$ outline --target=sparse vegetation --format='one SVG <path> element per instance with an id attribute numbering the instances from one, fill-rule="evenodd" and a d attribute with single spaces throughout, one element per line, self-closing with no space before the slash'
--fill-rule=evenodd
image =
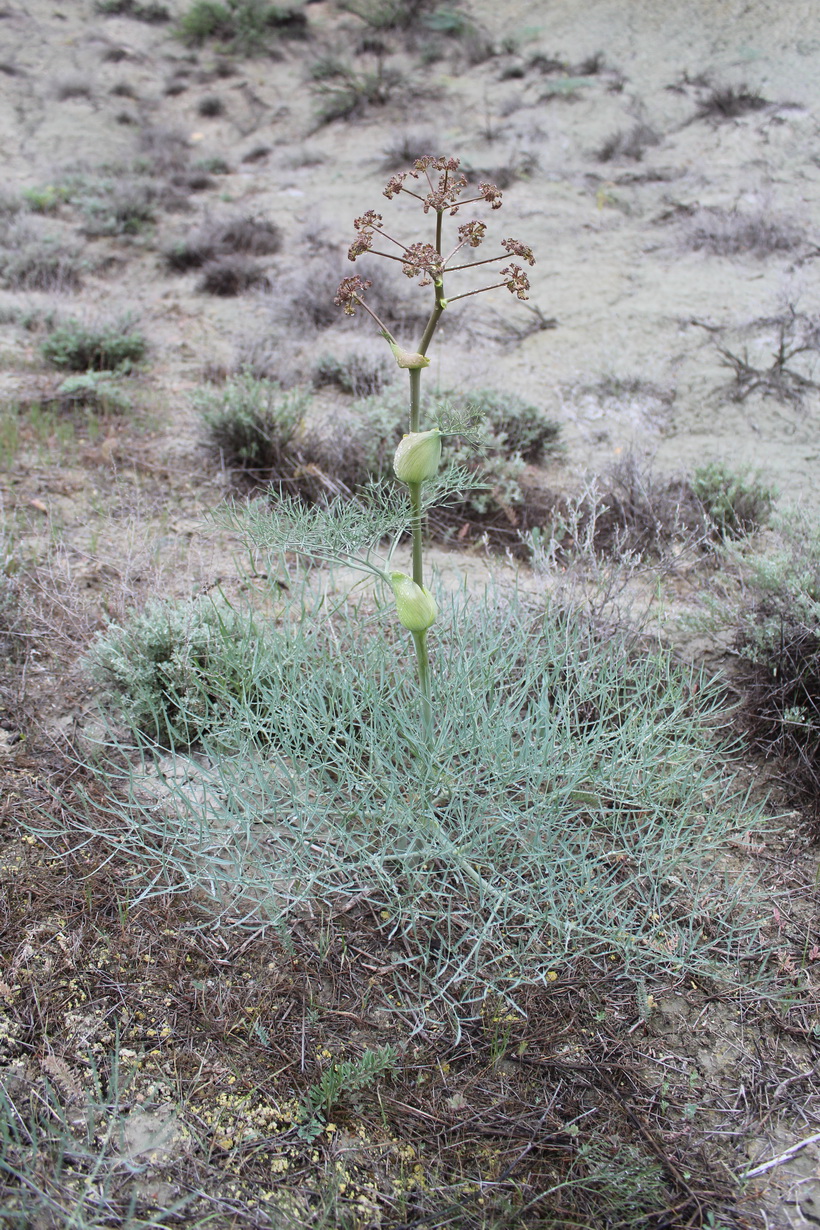
<path id="1" fill-rule="evenodd" d="M 735 557 L 745 582 L 742 606 L 727 613 L 739 622 L 735 648 L 740 660 L 740 678 L 744 691 L 744 710 L 754 740 L 767 755 L 783 759 L 782 781 L 788 796 L 807 805 L 815 820 L 820 817 L 820 527 L 815 520 L 796 510 L 776 520 L 774 540 L 765 551 L 738 553 Z"/>
<path id="2" fill-rule="evenodd" d="M 89 237 L 138 235 L 156 219 L 157 188 L 153 183 L 136 177 L 125 177 L 116 179 L 82 180 L 75 183 L 71 195 L 78 205 L 83 219 L 83 233 Z"/>
<path id="3" fill-rule="evenodd" d="M 722 539 L 737 539 L 754 532 L 767 523 L 771 513 L 775 497 L 774 489 L 764 483 L 760 475 L 746 470 L 735 470 L 724 462 L 714 461 L 695 469 L 692 479 L 692 489 L 696 498 L 700 501 L 709 520 Z"/>
<path id="4" fill-rule="evenodd" d="M 319 357 L 314 366 L 312 375 L 313 383 L 318 387 L 330 385 L 356 397 L 367 397 L 380 392 L 393 380 L 394 371 L 382 356 L 377 359 L 367 355 L 354 352 L 342 358 L 327 354 Z"/>
<path id="5" fill-rule="evenodd" d="M 281 249 L 282 237 L 279 228 L 270 221 L 250 215 L 237 215 L 207 221 L 197 230 L 167 250 L 165 256 L 168 267 L 175 272 L 184 272 L 235 256 L 269 255 L 277 253 Z"/>
<path id="6" fill-rule="evenodd" d="M 713 86 L 700 100 L 695 118 L 712 120 L 718 122 L 737 118 L 746 114 L 766 109 L 770 104 L 758 91 L 750 88 L 746 85 L 735 86 Z"/>
<path id="7" fill-rule="evenodd" d="M 662 556 L 674 543 L 697 545 L 710 541 L 715 530 L 689 480 L 682 476 L 661 475 L 639 454 L 631 452 L 590 482 L 577 498 L 565 497 L 554 502 L 550 536 L 562 557 L 579 553 L 592 557 L 606 557 L 620 562 Z"/>
<path id="8" fill-rule="evenodd" d="M 196 395 L 195 404 L 200 413 L 209 447 L 226 467 L 252 473 L 258 478 L 283 479 L 290 474 L 294 464 L 296 440 L 303 431 L 305 415 L 310 403 L 309 395 L 299 390 L 286 392 L 274 381 L 255 378 L 248 374 L 239 374 L 217 390 L 203 390 Z"/>
<path id="9" fill-rule="evenodd" d="M 171 12 L 165 4 L 151 2 L 143 3 L 138 0 L 95 0 L 95 11 L 103 15 L 114 16 L 122 16 L 153 24 L 161 24 L 171 21 Z"/>
<path id="10" fill-rule="evenodd" d="M 403 80 L 398 70 L 385 65 L 383 58 L 378 56 L 374 70 L 361 71 L 340 62 L 334 62 L 331 73 L 326 64 L 319 64 L 320 76 L 313 79 L 311 87 L 318 100 L 317 121 L 320 126 L 341 119 L 347 119 L 361 114 L 371 106 L 384 106 L 390 101 Z"/>
<path id="11" fill-rule="evenodd" d="M 820 960 L 814 856 L 794 807 L 820 817 L 820 606 L 815 482 L 820 340 L 811 281 L 819 251 L 810 218 L 814 81 L 777 5 L 754 72 L 781 83 L 793 62 L 797 100 L 686 125 L 715 82 L 684 77 L 662 13 L 630 48 L 615 4 L 604 13 L 631 79 L 606 64 L 588 13 L 492 12 L 495 46 L 456 0 L 358 0 L 296 5 L 292 33 L 316 28 L 315 50 L 283 45 L 285 0 L 94 0 L 43 7 L 36 27 L 0 0 L 0 26 L 16 45 L 0 68 L 7 158 L 0 210 L 0 1221 L 11 1230 L 519 1230 L 744 1230 L 800 1220 L 808 1201 Z M 697 42 L 739 73 L 747 24 L 704 7 Z M 764 467 L 807 511 L 779 522 L 768 477 L 736 466 L 743 455 Z M 436 126 L 469 134 L 469 167 L 440 165 Z M 309 108 L 327 99 L 354 121 L 310 135 Z M 705 605 L 724 618 L 714 646 L 686 621 Z M 417 445 L 431 455 L 418 483 L 404 464 Z M 355 224 L 350 266 L 340 245 L 343 211 Z M 459 218 L 448 212 L 460 170 L 468 174 Z M 660 158 L 642 119 L 664 123 Z M 75 77 L 82 92 L 58 103 L 60 84 Z M 397 187 L 376 184 L 423 158 Z"/>
<path id="12" fill-rule="evenodd" d="M 438 139 L 433 133 L 408 131 L 396 136 L 385 148 L 383 152 L 383 166 L 386 170 L 394 171 L 414 162 L 438 147 Z"/>
<path id="13" fill-rule="evenodd" d="M 75 244 L 64 240 L 33 224 L 35 220 L 20 219 L 9 223 L 0 223 L 0 285 L 12 290 L 40 291 L 62 293 L 75 293 L 80 289 L 87 262 Z"/>
<path id="14" fill-rule="evenodd" d="M 55 87 L 55 95 L 57 100 L 61 102 L 79 99 L 90 99 L 92 95 L 92 89 L 88 81 L 81 78 L 67 78 L 57 83 Z"/>
<path id="15" fill-rule="evenodd" d="M 202 98 L 197 105 L 197 113 L 201 116 L 207 118 L 215 118 L 221 116 L 225 113 L 225 107 L 224 100 L 220 97 L 216 95 L 207 95 Z"/>
<path id="16" fill-rule="evenodd" d="M 267 281 L 264 271 L 258 264 L 241 255 L 225 255 L 209 261 L 202 266 L 202 272 L 196 288 L 201 293 L 222 297 L 236 297 L 254 287 L 264 285 Z"/>
<path id="17" fill-rule="evenodd" d="M 340 7 L 359 18 L 371 29 L 379 31 L 407 31 L 419 25 L 423 17 L 434 8 L 436 0 L 341 0 Z"/>
<path id="18" fill-rule="evenodd" d="M 143 335 L 136 329 L 132 317 L 126 316 L 108 323 L 98 324 L 85 324 L 75 319 L 69 319 L 53 327 L 41 347 L 42 356 L 53 366 L 79 372 L 128 370 L 144 358 L 147 351 L 147 343 Z"/>
<path id="19" fill-rule="evenodd" d="M 87 658 L 88 670 L 122 718 L 135 731 L 164 746 L 190 746 L 225 721 L 234 700 L 252 701 L 255 674 L 264 655 L 262 633 L 247 615 L 241 615 L 223 601 L 205 595 L 187 602 L 153 601 L 123 624 L 111 624 L 91 645 Z"/>
<path id="20" fill-rule="evenodd" d="M 601 162 L 607 162 L 623 160 L 641 161 L 646 151 L 659 144 L 660 139 L 656 131 L 649 125 L 638 120 L 629 130 L 619 130 L 606 139 L 596 152 L 597 159 Z"/>
<path id="21" fill-rule="evenodd" d="M 200 46 L 211 38 L 235 53 L 249 56 L 261 54 L 268 50 L 274 37 L 304 37 L 307 31 L 307 16 L 298 8 L 279 8 L 265 0 L 201 0 L 194 0 L 179 22 L 179 35 L 189 46 Z"/>
<path id="22" fill-rule="evenodd" d="M 749 213 L 735 209 L 727 210 L 716 207 L 698 208 L 686 218 L 683 225 L 684 243 L 694 251 L 702 251 L 721 256 L 751 255 L 761 259 L 773 254 L 791 252 L 805 245 L 805 235 L 802 229 L 789 220 L 767 212 Z"/>

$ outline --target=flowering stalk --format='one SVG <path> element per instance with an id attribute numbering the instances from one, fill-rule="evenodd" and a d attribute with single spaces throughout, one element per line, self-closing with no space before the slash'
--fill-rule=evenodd
<path id="1" fill-rule="evenodd" d="M 421 696 L 421 722 L 428 749 L 433 747 L 433 714 L 427 633 L 437 614 L 434 600 L 424 584 L 423 558 L 422 485 L 434 478 L 440 457 L 440 431 L 420 431 L 421 371 L 430 364 L 426 354 L 444 310 L 455 301 L 504 286 L 518 299 L 526 299 L 530 283 L 522 267 L 509 259 L 514 255 L 529 265 L 535 264 L 531 248 L 512 237 L 501 241 L 502 253 L 479 261 L 463 262 L 465 249 L 477 249 L 484 241 L 487 225 L 476 218 L 457 226 L 457 240 L 447 256 L 443 256 L 443 218 L 455 216 L 466 204 L 483 203 L 495 211 L 502 206 L 502 194 L 494 184 L 480 182 L 477 195 L 462 199 L 468 184 L 456 158 L 426 156 L 418 159 L 410 170 L 390 177 L 383 194 L 388 200 L 405 195 L 420 204 L 424 214 L 435 214 L 434 242 L 405 243 L 386 229 L 382 215 L 370 209 L 354 221 L 356 236 L 347 253 L 351 262 L 367 254 L 400 263 L 404 275 L 422 287 L 433 287 L 433 305 L 416 350 L 403 349 L 364 298 L 371 282 L 356 275 L 341 280 L 334 302 L 350 316 L 361 306 L 374 320 L 400 366 L 408 371 L 410 384 L 409 431 L 397 448 L 394 472 L 408 486 L 412 543 L 412 578 L 394 573 L 391 578 L 400 621 L 411 631 L 415 647 Z M 499 281 L 445 298 L 445 276 L 505 261 L 510 262 L 500 270 Z"/>

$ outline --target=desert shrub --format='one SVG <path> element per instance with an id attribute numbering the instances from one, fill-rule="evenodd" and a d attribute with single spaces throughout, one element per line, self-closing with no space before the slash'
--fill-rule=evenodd
<path id="1" fill-rule="evenodd" d="M 384 149 L 382 164 L 385 170 L 395 171 L 412 164 L 418 159 L 429 154 L 439 146 L 439 140 L 436 135 L 425 131 L 408 131 L 394 137 Z"/>
<path id="2" fill-rule="evenodd" d="M 16 195 L 4 190 L 0 190 L 0 220 L 6 223 L 20 214 L 24 206 L 23 200 Z"/>
<path id="3" fill-rule="evenodd" d="M 38 219 L 22 219 L 4 226 L 0 225 L 0 285 L 12 290 L 49 291 L 61 293 L 72 293 L 80 289 L 86 264 L 79 249 L 71 243 L 41 230 L 34 224 Z"/>
<path id="4" fill-rule="evenodd" d="M 78 372 L 126 370 L 143 359 L 147 350 L 146 338 L 134 327 L 133 317 L 125 316 L 106 324 L 87 325 L 73 318 L 55 326 L 41 345 L 42 356 L 54 366 Z"/>
<path id="5" fill-rule="evenodd" d="M 322 250 L 318 255 L 308 256 L 299 264 L 298 270 L 287 269 L 277 278 L 275 294 L 268 300 L 273 323 L 300 335 L 328 328 L 337 324 L 339 314 L 328 291 L 328 287 L 337 284 L 343 268 L 337 254 Z"/>
<path id="6" fill-rule="evenodd" d="M 55 95 L 58 101 L 67 101 L 80 98 L 90 99 L 92 95 L 92 88 L 86 79 L 80 77 L 62 80 L 55 85 Z"/>
<path id="7" fill-rule="evenodd" d="M 89 409 L 104 415 L 113 414 L 124 414 L 132 410 L 132 400 L 108 371 L 89 371 L 68 377 L 57 387 L 54 400 L 61 410 L 69 410 L 76 407 Z"/>
<path id="8" fill-rule="evenodd" d="M 5 526 L 0 521 L 0 662 L 16 660 L 24 652 L 24 630 L 25 624 L 21 601 L 19 574 L 19 563 L 14 541 Z"/>
<path id="9" fill-rule="evenodd" d="M 275 381 L 257 379 L 247 373 L 241 373 L 217 390 L 202 390 L 195 396 L 194 403 L 200 414 L 208 445 L 219 457 L 223 465 L 269 478 L 285 478 L 293 467 L 295 440 L 302 430 L 310 399 L 303 390 L 284 391 Z"/>
<path id="10" fill-rule="evenodd" d="M 223 115 L 225 111 L 225 105 L 223 100 L 217 95 L 208 95 L 199 100 L 197 107 L 197 113 L 201 116 L 207 118 L 215 118 Z"/>
<path id="11" fill-rule="evenodd" d="M 184 240 L 178 242 L 166 251 L 165 258 L 168 267 L 176 273 L 201 268 L 207 264 L 235 254 L 254 255 L 269 255 L 280 251 L 282 243 L 282 235 L 278 227 L 268 220 L 249 215 L 240 215 L 231 217 L 206 221 L 200 228 Z"/>
<path id="12" fill-rule="evenodd" d="M 354 494 L 372 479 L 392 475 L 392 462 L 396 447 L 406 428 L 406 410 L 403 397 L 394 392 L 363 398 L 352 404 L 343 420 L 337 413 L 328 416 L 324 422 L 312 424 L 299 444 L 299 466 L 286 490 L 298 495 L 307 503 L 320 503 L 339 495 L 349 496 Z"/>
<path id="13" fill-rule="evenodd" d="M 486 421 L 498 448 L 503 450 L 508 456 L 520 456 L 526 463 L 536 463 L 542 460 L 545 453 L 557 447 L 560 429 L 557 423 L 546 416 L 542 410 L 513 394 L 484 388 L 470 394 L 468 401 L 470 409 Z"/>
<path id="14" fill-rule="evenodd" d="M 48 184 L 42 187 L 25 189 L 22 195 L 28 209 L 35 213 L 48 214 L 57 212 L 60 206 L 67 200 L 69 195 L 67 189 L 61 185 Z"/>
<path id="15" fill-rule="evenodd" d="M 342 358 L 327 354 L 320 356 L 314 365 L 312 373 L 312 381 L 318 387 L 332 385 L 346 393 L 359 397 L 365 397 L 378 393 L 392 381 L 395 368 L 384 359 L 377 359 L 367 355 L 354 352 Z"/>
<path id="16" fill-rule="evenodd" d="M 647 123 L 636 122 L 630 130 L 619 130 L 606 139 L 596 152 L 596 156 L 601 163 L 625 159 L 640 161 L 647 149 L 659 145 L 660 137 Z"/>
<path id="17" fill-rule="evenodd" d="M 154 184 L 139 177 L 123 177 L 125 178 L 78 181 L 72 191 L 72 197 L 78 204 L 82 218 L 82 228 L 85 235 L 92 237 L 137 235 L 156 220 L 157 189 Z"/>
<path id="18" fill-rule="evenodd" d="M 435 0 L 341 0 L 340 7 L 362 20 L 371 29 L 383 31 L 394 30 L 406 31 L 418 26 L 424 15 L 430 12 L 435 5 Z"/>
<path id="19" fill-rule="evenodd" d="M 136 169 L 151 176 L 165 176 L 186 171 L 190 160 L 190 144 L 186 134 L 175 129 L 149 125 L 141 128 L 138 139 L 139 153 Z"/>
<path id="20" fill-rule="evenodd" d="M 712 88 L 699 102 L 695 118 L 721 121 L 738 117 L 748 113 L 764 109 L 771 104 L 756 90 L 751 89 L 746 85 L 734 86 L 717 86 Z"/>
<path id="21" fill-rule="evenodd" d="M 202 275 L 195 288 L 201 293 L 222 297 L 235 297 L 254 287 L 266 282 L 266 276 L 258 264 L 240 255 L 225 255 L 206 263 L 202 269 Z"/>
<path id="22" fill-rule="evenodd" d="M 696 210 L 684 221 L 683 234 L 685 245 L 693 251 L 705 251 L 719 256 L 750 255 L 760 258 L 776 253 L 793 251 L 803 245 L 805 238 L 803 231 L 791 221 L 766 212 L 744 213 L 736 209 L 727 210 L 716 207 L 704 207 Z"/>
<path id="23" fill-rule="evenodd" d="M 481 180 L 488 181 L 503 190 L 517 182 L 531 178 L 538 168 L 539 162 L 537 155 L 529 151 L 513 151 L 505 162 L 480 168 L 473 167 L 470 171 L 470 181 L 476 183 Z"/>
<path id="24" fill-rule="evenodd" d="M 189 746 L 224 722 L 233 700 L 251 701 L 252 685 L 264 640 L 250 616 L 238 613 L 226 602 L 203 595 L 190 601 L 153 601 L 123 624 L 112 623 L 91 645 L 85 663 L 90 676 L 101 685 L 106 700 L 132 728 L 160 744 L 170 746 Z"/>
<path id="25" fill-rule="evenodd" d="M 774 490 L 764 484 L 759 474 L 744 470 L 734 470 L 725 463 L 714 461 L 696 469 L 692 478 L 692 489 L 719 536 L 725 539 L 740 538 L 761 528 L 768 520 L 775 496 Z"/>
<path id="26" fill-rule="evenodd" d="M 347 119 L 361 114 L 373 106 L 384 106 L 390 101 L 403 80 L 402 75 L 396 70 L 385 66 L 383 60 L 379 58 L 374 69 L 361 72 L 350 66 L 338 63 L 330 80 L 325 76 L 313 80 L 312 89 L 318 101 L 317 113 L 317 124 L 323 125 L 339 119 Z"/>
<path id="27" fill-rule="evenodd" d="M 712 540 L 715 528 L 708 518 L 688 479 L 682 476 L 658 475 L 643 457 L 631 452 L 590 481 L 577 496 L 558 498 L 553 502 L 549 530 L 559 555 L 570 556 L 585 555 L 623 560 L 660 555 L 673 543 L 687 542 L 704 543 Z"/>
<path id="28" fill-rule="evenodd" d="M 95 0 L 95 11 L 101 15 L 122 16 L 153 24 L 165 23 L 171 21 L 171 13 L 165 4 L 152 2 L 142 3 L 137 0 Z"/>
<path id="29" fill-rule="evenodd" d="M 180 37 L 189 45 L 198 46 L 210 39 L 217 40 L 236 53 L 250 56 L 267 50 L 273 37 L 303 37 L 307 31 L 307 17 L 300 9 L 276 7 L 265 0 L 195 0 L 180 20 L 178 28 Z"/>
<path id="30" fill-rule="evenodd" d="M 809 793 L 815 813 L 820 815 L 820 524 L 804 514 L 795 512 L 782 516 L 776 524 L 773 545 L 765 552 L 736 554 L 745 582 L 744 602 L 736 617 L 738 625 L 735 648 L 740 664 L 740 679 L 744 688 L 744 710 L 754 741 L 767 754 L 786 758 L 794 767 L 785 777 L 791 794 Z"/>
<path id="31" fill-rule="evenodd" d="M 801 406 L 807 394 L 818 387 L 815 377 L 820 344 L 820 320 L 815 316 L 798 311 L 793 304 L 779 315 L 751 322 L 746 331 L 758 334 L 755 358 L 750 357 L 747 346 L 739 353 L 716 343 L 722 364 L 733 372 L 733 380 L 726 391 L 732 400 L 742 402 L 753 393 Z M 764 340 L 768 353 L 761 364 L 761 358 L 764 353 L 760 344 Z"/>
<path id="32" fill-rule="evenodd" d="M 224 175 L 230 173 L 230 166 L 224 158 L 216 156 L 198 160 L 194 165 L 194 170 L 210 175 Z"/>

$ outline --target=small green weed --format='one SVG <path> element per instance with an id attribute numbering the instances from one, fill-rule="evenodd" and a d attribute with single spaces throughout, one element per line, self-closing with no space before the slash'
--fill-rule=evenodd
<path id="1" fill-rule="evenodd" d="M 147 342 L 143 335 L 134 328 L 133 318 L 126 316 L 108 324 L 86 325 L 75 319 L 69 319 L 53 328 L 40 347 L 43 357 L 54 366 L 78 372 L 128 370 L 144 358 L 147 351 Z"/>
<path id="2" fill-rule="evenodd" d="M 322 1131 L 329 1117 L 340 1101 L 369 1088 L 381 1077 L 394 1071 L 396 1067 L 397 1055 L 394 1047 L 389 1044 L 374 1050 L 366 1050 L 358 1059 L 352 1060 L 333 1061 L 323 1070 L 318 1081 L 309 1087 L 303 1103 L 304 1121 L 298 1132 L 301 1139 L 312 1140 Z"/>

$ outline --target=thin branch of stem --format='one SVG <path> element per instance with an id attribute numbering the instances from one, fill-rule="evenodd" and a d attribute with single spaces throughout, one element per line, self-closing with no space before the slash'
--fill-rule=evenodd
<path id="1" fill-rule="evenodd" d="M 469 262 L 459 266 L 446 269 L 448 273 L 456 272 L 461 270 L 475 268 L 486 264 L 508 259 L 508 254 L 500 254 L 496 257 L 483 259 L 479 261 Z"/>
<path id="2" fill-rule="evenodd" d="M 381 331 L 386 334 L 389 340 L 395 341 L 391 333 L 377 315 L 359 295 L 354 294 L 353 297 L 368 313 L 374 321 L 378 324 Z"/>
<path id="3" fill-rule="evenodd" d="M 498 288 L 507 286 L 507 282 L 501 282 L 503 283 L 493 284 L 493 285 L 457 295 L 447 300 L 448 305 L 458 300 Z"/>

